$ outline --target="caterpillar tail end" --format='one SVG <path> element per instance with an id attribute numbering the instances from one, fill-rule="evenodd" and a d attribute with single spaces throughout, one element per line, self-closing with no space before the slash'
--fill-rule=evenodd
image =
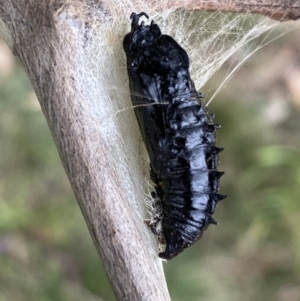
<path id="1" fill-rule="evenodd" d="M 160 258 L 164 259 L 169 260 L 176 256 L 186 248 L 190 246 L 190 243 L 183 241 L 180 234 L 172 231 L 166 235 L 165 233 L 166 248 L 164 252 L 160 252 L 159 255 Z"/>

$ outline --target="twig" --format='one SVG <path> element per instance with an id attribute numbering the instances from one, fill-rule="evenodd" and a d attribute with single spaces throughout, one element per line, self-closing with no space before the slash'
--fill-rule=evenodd
<path id="1" fill-rule="evenodd" d="M 300 17 L 300 0 L 232 0 L 231 1 L 225 0 L 177 0 L 170 2 L 170 6 L 174 8 L 175 7 L 179 9 L 195 10 L 208 11 L 212 12 L 216 11 L 225 12 L 243 13 L 260 14 L 269 17 L 275 20 L 281 21 L 298 20 Z"/>
<path id="2" fill-rule="evenodd" d="M 147 244 L 142 230 L 145 226 L 142 220 L 137 220 L 125 197 L 126 193 L 122 189 L 121 180 L 119 176 L 111 166 L 104 137 L 96 126 L 88 106 L 89 101 L 87 87 L 77 82 L 75 73 L 78 56 L 79 46 L 84 38 L 87 15 L 84 11 L 87 7 L 78 2 L 71 6 L 60 5 L 60 1 L 53 1 L 50 5 L 48 1 L 6 0 L 0 3 L 0 15 L 6 24 L 11 35 L 13 52 L 21 61 L 31 81 L 40 103 L 60 155 L 63 164 L 93 239 L 95 246 L 101 257 L 109 278 L 118 300 L 143 301 L 166 301 L 170 300 L 160 260 Z"/>

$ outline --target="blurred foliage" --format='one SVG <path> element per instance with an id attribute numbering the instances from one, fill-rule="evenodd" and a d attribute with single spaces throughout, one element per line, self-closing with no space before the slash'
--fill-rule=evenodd
<path id="1" fill-rule="evenodd" d="M 225 170 L 226 174 L 222 179 L 221 193 L 227 193 L 229 197 L 220 203 L 214 216 L 220 224 L 215 227 L 211 226 L 198 243 L 164 265 L 172 300 L 256 301 L 263 300 L 293 301 L 300 300 L 300 206 L 299 202 L 300 172 L 299 140 L 300 122 L 300 42 L 298 29 L 266 46 L 252 57 L 236 74 L 209 107 L 210 111 L 216 113 L 216 122 L 222 124 L 222 128 L 218 133 L 218 145 L 224 147 L 219 170 Z M 27 78 L 18 63 L 13 61 L 8 72 L 0 73 L 0 301 L 52 301 L 83 300 L 88 301 L 115 300 L 107 279 L 62 167 L 49 130 Z M 202 89 L 208 99 L 216 84 L 227 71 L 226 64 L 215 78 Z M 6 60 L 14 60 L 8 55 Z M 0 50 L 4 47 L 1 41 Z"/>

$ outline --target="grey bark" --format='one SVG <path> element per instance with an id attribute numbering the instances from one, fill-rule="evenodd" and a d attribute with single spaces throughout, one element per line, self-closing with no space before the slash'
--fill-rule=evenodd
<path id="1" fill-rule="evenodd" d="M 183 8 L 192 10 L 211 11 L 233 12 L 236 13 L 245 13 L 258 14 L 266 16 L 279 21 L 298 20 L 300 17 L 300 0 L 216 0 L 218 1 L 210 0 L 188 0 L 180 1 L 182 0 L 177 0 L 175 5 L 179 8 Z M 173 8 L 173 1 L 172 6 Z"/>

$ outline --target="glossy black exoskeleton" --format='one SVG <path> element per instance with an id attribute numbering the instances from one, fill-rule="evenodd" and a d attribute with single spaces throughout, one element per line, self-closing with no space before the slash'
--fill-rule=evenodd
<path id="1" fill-rule="evenodd" d="M 162 207 L 162 218 L 161 225 L 166 247 L 164 252 L 158 253 L 161 258 L 170 259 L 198 240 L 209 224 L 216 223 L 211 216 L 214 212 L 218 201 L 226 197 L 217 193 L 219 186 L 219 179 L 223 173 L 216 170 L 219 161 L 218 154 L 222 149 L 215 146 L 216 137 L 215 133 L 219 126 L 213 123 L 213 115 L 209 115 L 205 106 L 201 102 L 202 94 L 197 92 L 189 73 L 189 58 L 184 49 L 170 36 L 161 34 L 160 28 L 152 21 L 150 25 L 138 24 L 141 16 L 149 17 L 143 12 L 139 14 L 134 13 L 130 16 L 132 20 L 131 31 L 124 38 L 123 46 L 126 54 L 131 96 L 139 126 L 150 158 L 151 166 L 151 178 L 155 184 L 155 197 L 159 199 Z M 154 225 L 150 225 L 153 232 L 157 234 Z"/>

